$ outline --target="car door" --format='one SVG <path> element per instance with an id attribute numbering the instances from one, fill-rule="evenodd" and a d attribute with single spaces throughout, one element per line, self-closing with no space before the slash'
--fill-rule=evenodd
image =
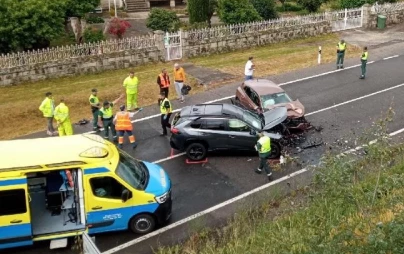
<path id="1" fill-rule="evenodd" d="M 32 228 L 30 211 L 29 200 L 30 200 L 28 191 L 27 178 L 25 177 L 20 177 L 6 180 L 0 179 L 0 249 L 16 247 L 21 246 L 32 245 Z"/>
<path id="2" fill-rule="evenodd" d="M 111 231 L 124 230 L 128 228 L 129 221 L 134 214 L 134 196 L 131 192 L 130 198 L 124 203 L 122 199 L 122 191 L 126 189 L 130 192 L 129 188 L 122 183 L 120 179 L 110 173 L 98 174 L 90 174 L 85 171 L 86 201 L 87 221 L 90 235 L 91 234 Z"/>
<path id="3" fill-rule="evenodd" d="M 228 149 L 227 143 L 228 137 L 228 133 L 225 126 L 225 120 L 227 119 L 217 118 L 205 118 L 203 123 L 198 131 L 199 131 L 199 138 L 202 140 L 207 142 L 210 150 L 224 149 Z"/>
<path id="4" fill-rule="evenodd" d="M 255 145 L 257 141 L 257 137 L 254 129 L 253 129 L 246 123 L 245 122 L 235 118 L 230 118 L 232 119 L 228 119 L 227 124 L 228 136 L 229 138 L 227 142 L 229 149 L 246 150 L 253 150 Z"/>

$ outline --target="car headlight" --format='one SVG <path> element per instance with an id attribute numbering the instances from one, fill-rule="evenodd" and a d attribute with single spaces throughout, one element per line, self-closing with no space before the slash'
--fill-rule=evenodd
<path id="1" fill-rule="evenodd" d="M 156 202 L 160 204 L 165 203 L 168 199 L 170 196 L 170 191 L 167 192 L 160 196 L 155 197 Z"/>

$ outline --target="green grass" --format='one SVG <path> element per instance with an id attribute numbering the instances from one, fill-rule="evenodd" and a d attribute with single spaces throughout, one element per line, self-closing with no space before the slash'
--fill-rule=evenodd
<path id="1" fill-rule="evenodd" d="M 366 148 L 367 154 L 360 157 L 356 155 L 339 158 L 330 155 L 325 157 L 322 165 L 314 171 L 315 179 L 312 185 L 292 194 L 285 199 L 268 201 L 257 207 L 253 207 L 236 216 L 225 228 L 212 230 L 207 233 L 206 229 L 200 234 L 192 235 L 189 240 L 182 244 L 157 250 L 158 254 L 188 253 L 209 254 L 243 254 L 247 253 L 251 254 L 272 253 L 280 254 L 315 253 L 324 254 L 347 253 L 381 253 L 390 254 L 403 253 L 404 243 L 403 237 L 404 231 L 404 144 L 391 146 L 385 134 L 378 136 L 378 142 Z"/>

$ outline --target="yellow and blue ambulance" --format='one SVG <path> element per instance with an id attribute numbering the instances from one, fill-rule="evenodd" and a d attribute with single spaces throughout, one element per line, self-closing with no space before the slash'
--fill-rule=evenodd
<path id="1" fill-rule="evenodd" d="M 167 174 L 159 165 L 134 159 L 111 143 L 96 135 L 88 134 L 36 139 L 0 141 L 0 249 L 31 245 L 34 241 L 51 240 L 51 248 L 63 247 L 67 246 L 67 238 L 85 233 L 91 234 L 129 229 L 136 233 L 145 234 L 154 230 L 157 225 L 166 223 L 170 219 L 172 209 L 171 190 L 171 181 Z"/>

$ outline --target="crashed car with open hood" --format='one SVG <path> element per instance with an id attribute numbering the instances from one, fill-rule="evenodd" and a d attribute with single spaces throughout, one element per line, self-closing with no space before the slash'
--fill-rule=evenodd
<path id="1" fill-rule="evenodd" d="M 281 131 L 284 135 L 291 130 L 305 130 L 311 127 L 310 123 L 305 118 L 305 108 L 299 100 L 292 100 L 282 88 L 270 80 L 260 79 L 255 80 L 250 80 L 246 81 L 237 88 L 236 95 L 234 103 L 246 109 L 251 110 L 259 114 L 277 107 L 287 107 L 287 118 L 283 124 L 287 129 Z"/>
<path id="2" fill-rule="evenodd" d="M 172 123 L 170 142 L 172 148 L 186 153 L 188 158 L 195 161 L 202 160 L 207 156 L 208 151 L 229 150 L 248 150 L 255 151 L 254 147 L 258 139 L 257 133 L 262 132 L 271 138 L 271 148 L 272 152 L 270 158 L 278 158 L 281 154 L 282 148 L 281 143 L 282 135 L 268 131 L 286 120 L 287 116 L 287 109 L 284 107 L 278 107 L 264 112 L 261 116 L 232 104 L 199 104 L 185 107 L 181 111 L 174 116 Z"/>

